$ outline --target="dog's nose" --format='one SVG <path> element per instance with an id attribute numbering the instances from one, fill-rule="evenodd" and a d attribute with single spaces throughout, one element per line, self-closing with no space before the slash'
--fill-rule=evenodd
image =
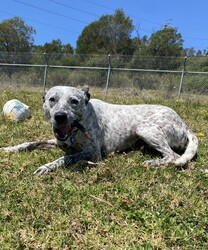
<path id="1" fill-rule="evenodd" d="M 57 112 L 56 114 L 55 112 L 54 118 L 57 123 L 66 123 L 67 121 L 67 114 L 64 112 Z"/>

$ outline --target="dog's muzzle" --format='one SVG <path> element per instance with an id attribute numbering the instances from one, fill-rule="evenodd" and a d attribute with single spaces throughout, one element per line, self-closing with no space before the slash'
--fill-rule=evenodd
<path id="1" fill-rule="evenodd" d="M 54 114 L 55 125 L 53 127 L 54 134 L 57 139 L 61 141 L 66 141 L 68 137 L 69 137 L 71 133 L 74 128 L 74 126 L 70 125 L 68 121 L 67 114 L 64 112 L 58 112 Z"/>
<path id="2" fill-rule="evenodd" d="M 68 121 L 67 114 L 64 112 L 58 112 L 54 114 L 54 119 L 56 123 L 56 126 L 53 126 L 53 129 L 55 137 L 60 141 L 66 141 L 68 138 L 72 133 L 74 129 L 80 130 L 81 132 L 85 134 L 85 135 L 89 140 L 93 142 L 93 140 L 89 133 L 86 130 L 77 120 L 75 120 L 70 124 Z"/>

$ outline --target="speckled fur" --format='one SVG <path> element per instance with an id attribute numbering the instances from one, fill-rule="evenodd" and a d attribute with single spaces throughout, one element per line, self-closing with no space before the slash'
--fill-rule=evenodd
<path id="1" fill-rule="evenodd" d="M 44 113 L 54 127 L 55 125 L 54 114 L 60 111 L 67 113 L 67 120 L 71 125 L 74 120 L 78 120 L 84 127 L 91 137 L 93 141 L 89 140 L 81 131 L 77 131 L 74 135 L 75 143 L 71 145 L 70 140 L 62 141 L 56 140 L 56 144 L 66 152 L 66 155 L 50 163 L 44 165 L 37 169 L 35 173 L 44 174 L 60 167 L 64 167 L 72 163 L 76 163 L 80 160 L 86 160 L 99 161 L 105 156 L 113 152 L 119 152 L 131 147 L 139 140 L 143 141 L 163 155 L 161 159 L 148 160 L 143 163 L 147 166 L 155 166 L 166 165 L 172 163 L 179 166 L 185 165 L 193 158 L 197 151 L 198 145 L 198 139 L 184 123 L 174 110 L 165 106 L 157 105 L 119 105 L 111 104 L 95 99 L 88 101 L 89 94 L 78 88 L 62 86 L 58 86 L 52 88 L 47 92 L 43 106 Z M 184 149 L 184 153 L 180 156 L 173 150 Z M 75 98 L 79 101 L 77 105 L 71 104 L 71 100 Z M 3 151 L 13 151 L 14 147 L 6 147 Z M 48 141 L 53 145 L 55 141 Z M 77 153 L 70 154 L 72 151 Z"/>

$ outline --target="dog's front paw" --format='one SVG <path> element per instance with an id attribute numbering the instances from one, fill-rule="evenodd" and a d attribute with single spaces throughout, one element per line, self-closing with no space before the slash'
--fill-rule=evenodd
<path id="1" fill-rule="evenodd" d="M 49 168 L 45 166 L 42 166 L 38 168 L 34 173 L 35 174 L 43 175 L 44 174 L 49 174 L 47 173 L 51 172 L 51 168 L 50 170 Z"/>
<path id="2" fill-rule="evenodd" d="M 33 173 L 36 174 L 41 174 L 39 175 L 48 174 L 50 172 L 54 171 L 56 169 L 64 166 L 64 157 L 62 157 L 54 161 L 41 166 L 42 167 L 40 167 Z"/>
<path id="3" fill-rule="evenodd" d="M 143 166 L 147 167 L 152 166 L 157 167 L 161 165 L 161 162 L 158 160 L 147 160 L 143 162 Z"/>
<path id="4" fill-rule="evenodd" d="M 171 163 L 174 163 L 174 159 L 173 159 L 169 157 L 165 157 L 161 159 L 147 160 L 143 162 L 143 165 L 147 167 L 150 166 L 157 167 L 162 166 L 166 166 Z"/>

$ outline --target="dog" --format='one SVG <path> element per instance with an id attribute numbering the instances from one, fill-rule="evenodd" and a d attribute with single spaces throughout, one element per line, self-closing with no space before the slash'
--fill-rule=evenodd
<path id="1" fill-rule="evenodd" d="M 37 148 L 43 148 L 56 145 L 66 152 L 64 156 L 40 167 L 33 173 L 38 174 L 46 174 L 57 168 L 64 167 L 82 160 L 87 161 L 99 161 L 113 152 L 117 152 L 124 151 L 134 146 L 138 141 L 142 141 L 162 155 L 162 158 L 143 161 L 143 165 L 148 166 L 158 166 L 172 164 L 179 166 L 183 166 L 193 159 L 198 150 L 198 139 L 190 129 L 185 124 L 176 112 L 172 109 L 166 106 L 145 104 L 135 105 L 120 105 L 112 104 L 96 99 L 90 99 L 89 89 L 83 89 L 66 86 L 55 86 L 48 90 L 44 96 L 43 105 L 43 110 L 46 117 L 51 123 L 55 139 L 42 142 L 28 142 L 16 146 L 1 148 L 0 150 L 9 152 L 25 150 L 33 150 Z M 177 154 L 180 150 L 184 153 L 181 155 Z"/>

